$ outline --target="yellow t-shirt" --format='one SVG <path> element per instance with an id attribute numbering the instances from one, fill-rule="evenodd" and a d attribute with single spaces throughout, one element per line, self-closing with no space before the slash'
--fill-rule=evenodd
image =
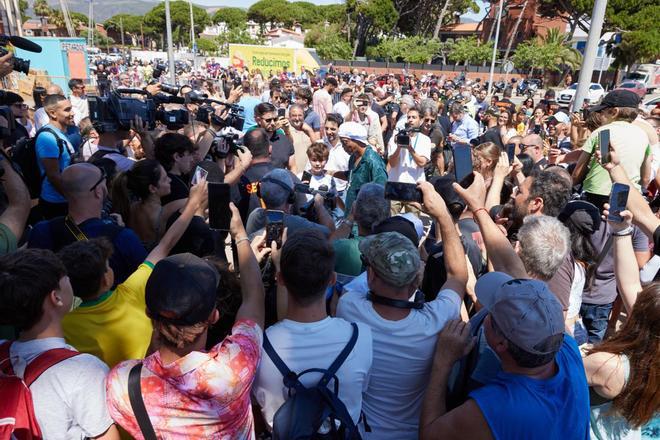
<path id="1" fill-rule="evenodd" d="M 152 334 L 151 320 L 146 316 L 145 291 L 146 283 L 153 270 L 153 264 L 145 261 L 125 282 L 117 286 L 115 290 L 107 293 L 95 300 L 83 302 L 80 306 L 65 316 L 63 320 L 63 326 L 66 342 L 81 352 L 92 354 L 104 361 L 111 368 L 123 360 L 144 358 L 150 343 Z"/>

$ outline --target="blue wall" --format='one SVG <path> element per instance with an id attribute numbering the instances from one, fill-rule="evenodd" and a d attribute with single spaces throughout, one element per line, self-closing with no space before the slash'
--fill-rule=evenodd
<path id="1" fill-rule="evenodd" d="M 71 77 L 70 69 L 67 55 L 67 51 L 74 47 L 83 51 L 85 63 L 85 69 L 89 78 L 89 70 L 85 38 L 33 37 L 27 38 L 42 47 L 42 53 L 36 53 L 30 52 L 20 49 L 16 49 L 15 56 L 29 60 L 31 69 L 45 70 L 51 78 L 52 82 L 58 84 L 68 94 L 68 81 Z"/>

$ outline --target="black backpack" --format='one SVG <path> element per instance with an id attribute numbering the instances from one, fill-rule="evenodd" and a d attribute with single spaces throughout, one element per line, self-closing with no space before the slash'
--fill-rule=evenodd
<path id="1" fill-rule="evenodd" d="M 339 383 L 336 373 L 356 344 L 358 336 L 358 326 L 352 322 L 353 333 L 348 343 L 327 370 L 314 368 L 305 370 L 299 374 L 291 371 L 277 354 L 265 333 L 263 345 L 265 351 L 282 375 L 284 384 L 289 389 L 289 397 L 273 416 L 273 440 L 319 440 L 332 439 L 353 440 L 361 438 L 357 428 L 344 404 L 338 397 Z M 321 379 L 315 386 L 307 388 L 299 381 L 300 376 L 310 372 L 324 373 Z M 334 379 L 334 391 L 330 390 L 327 386 L 331 379 Z"/>
<path id="2" fill-rule="evenodd" d="M 57 135 L 54 130 L 48 127 L 42 127 L 33 138 L 25 139 L 17 144 L 12 150 L 12 162 L 17 166 L 17 170 L 22 177 L 29 191 L 31 199 L 35 199 L 39 197 L 41 193 L 42 183 L 46 175 L 41 173 L 38 162 L 36 147 L 37 140 L 40 134 L 47 131 L 55 136 L 59 150 L 58 161 L 62 155 L 65 148 L 67 148 L 66 142 Z"/>

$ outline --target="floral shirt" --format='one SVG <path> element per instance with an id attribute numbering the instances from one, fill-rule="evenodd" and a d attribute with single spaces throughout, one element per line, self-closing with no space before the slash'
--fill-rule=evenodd
<path id="1" fill-rule="evenodd" d="M 142 394 L 149 417 L 159 438 L 165 439 L 204 438 L 222 440 L 255 439 L 250 399 L 250 391 L 260 359 L 263 330 L 253 321 L 241 320 L 234 324 L 231 335 L 207 352 L 194 351 L 172 363 L 163 365 L 158 351 L 144 359 L 141 380 Z M 110 371 L 106 384 L 108 405 L 111 417 L 137 440 L 143 438 L 131 408 L 128 392 L 128 376 L 131 368 L 140 361 L 130 360 L 121 363 Z"/>

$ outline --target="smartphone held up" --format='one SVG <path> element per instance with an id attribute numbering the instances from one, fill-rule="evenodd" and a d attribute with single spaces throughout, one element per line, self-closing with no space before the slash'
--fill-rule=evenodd
<path id="1" fill-rule="evenodd" d="M 622 222 L 623 220 L 622 216 L 620 215 L 621 211 L 625 210 L 627 204 L 630 188 L 629 186 L 624 184 L 618 183 L 613 183 L 609 203 L 610 206 L 609 211 L 608 220 L 619 222 Z"/>

